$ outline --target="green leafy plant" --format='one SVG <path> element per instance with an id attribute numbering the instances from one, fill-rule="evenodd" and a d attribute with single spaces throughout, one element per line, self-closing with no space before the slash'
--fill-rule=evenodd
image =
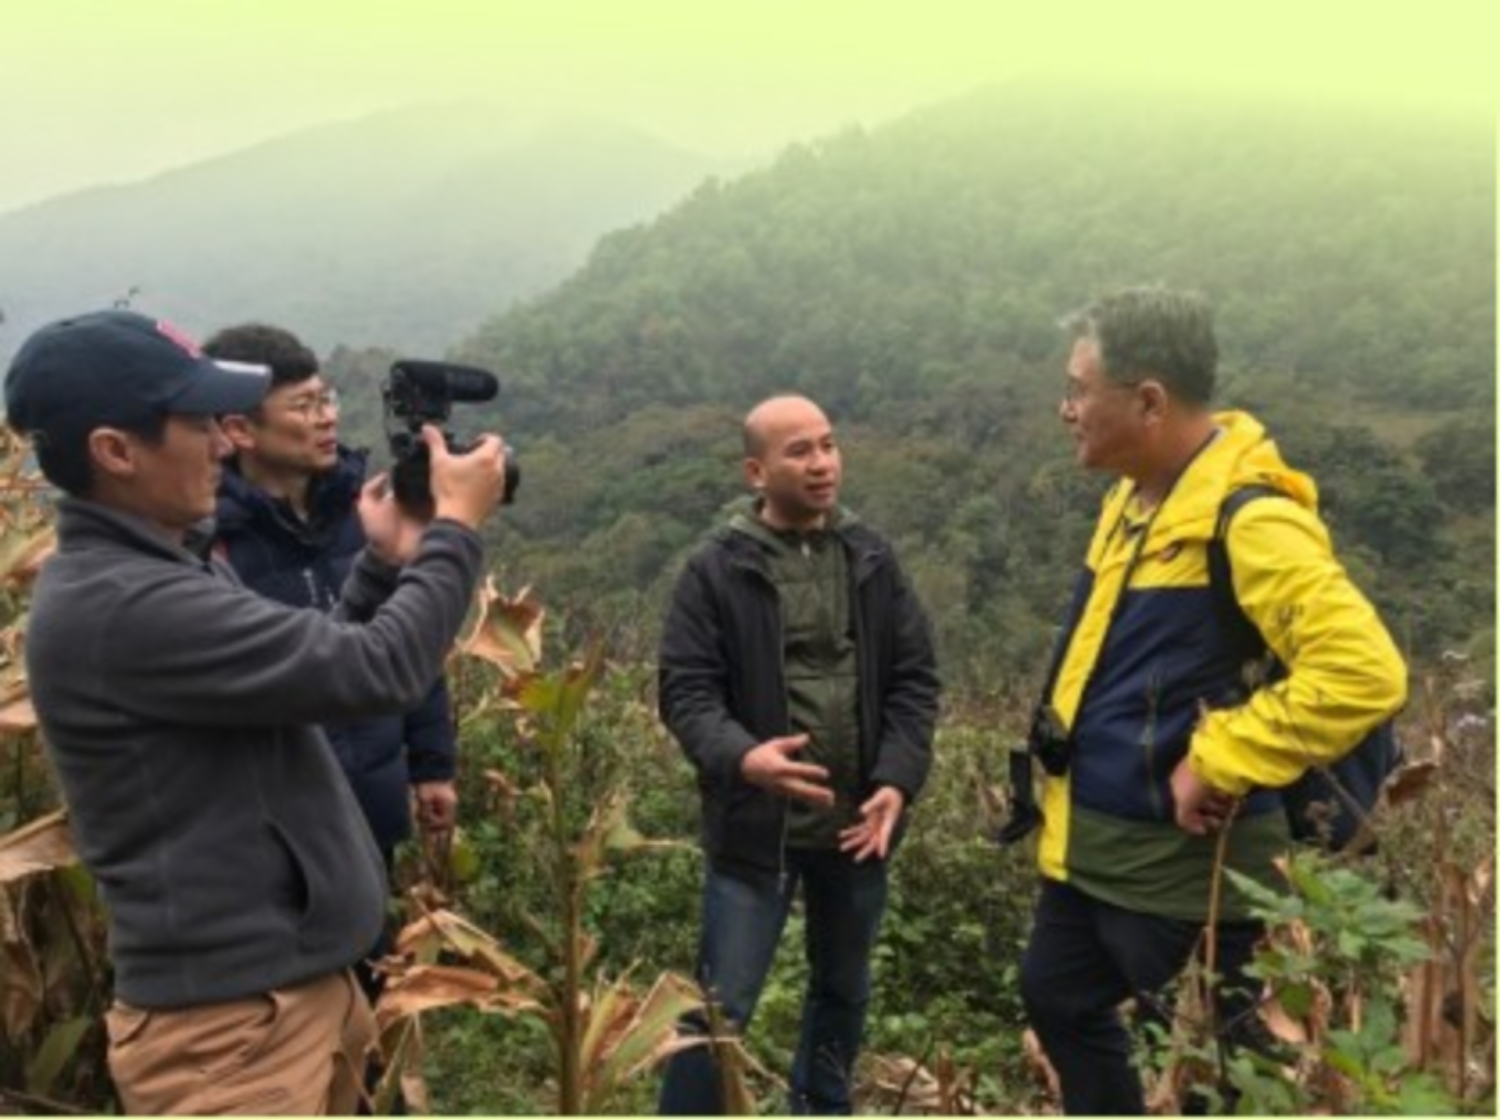
<path id="1" fill-rule="evenodd" d="M 602 789 L 584 777 L 590 765 L 580 728 L 590 696 L 606 670 L 601 646 L 594 644 L 579 661 L 549 672 L 540 667 L 542 610 L 527 594 L 505 600 L 489 584 L 481 594 L 479 618 L 459 652 L 491 666 L 491 687 L 472 699 L 466 725 L 485 719 L 505 721 L 516 740 L 516 756 L 525 770 L 514 778 L 495 769 L 485 773 L 498 809 L 549 886 L 550 907 L 522 913 L 529 941 L 541 948 L 530 965 L 495 937 L 448 909 L 429 909 L 405 928 L 378 1011 L 391 1081 L 405 1070 L 414 1021 L 423 1012 L 457 1003 L 514 1016 L 533 1016 L 545 1023 L 553 1062 L 558 1112 L 568 1114 L 602 1112 L 625 1083 L 694 1039 L 679 1039 L 674 1028 L 680 1016 L 703 1005 L 694 982 L 666 971 L 640 993 L 631 968 L 611 977 L 598 967 L 599 940 L 587 923 L 589 895 L 615 856 L 678 845 L 645 839 L 629 822 L 627 792 L 612 781 Z M 391 1097 L 386 1085 L 377 1106 Z M 456 957 L 462 965 L 438 963 Z"/>
<path id="2" fill-rule="evenodd" d="M 69 1111 L 68 1101 L 95 1109 L 115 1104 L 105 1062 L 101 1016 L 109 997 L 110 977 L 105 948 L 105 919 L 90 876 L 77 862 L 65 816 L 43 759 L 22 658 L 31 587 L 39 566 L 55 545 L 51 508 L 27 463 L 25 444 L 7 429 L 0 428 L 0 1112 L 7 1101 L 28 1111 Z"/>
<path id="3" fill-rule="evenodd" d="M 1231 871 L 1224 872 L 1268 928 L 1249 973 L 1263 985 L 1257 1007 L 1237 1022 L 1217 1023 L 1213 1010 L 1212 938 L 1206 965 L 1194 965 L 1179 983 L 1169 1031 L 1155 1030 L 1144 1055 L 1152 1071 L 1149 1101 L 1153 1111 L 1178 1112 L 1190 1098 L 1243 1112 L 1277 1114 L 1335 1113 L 1412 1114 L 1493 1110 L 1493 1031 L 1493 978 L 1482 949 L 1493 944 L 1493 736 L 1459 749 L 1449 734 L 1443 709 L 1455 701 L 1444 683 L 1428 677 L 1424 691 L 1427 751 L 1417 752 L 1411 727 L 1404 729 L 1410 758 L 1387 782 L 1372 810 L 1361 823 L 1359 841 L 1339 855 L 1300 846 L 1278 863 L 1286 889 L 1272 889 Z"/>
<path id="4" fill-rule="evenodd" d="M 1421 930 L 1422 912 L 1410 902 L 1385 897 L 1374 880 L 1313 851 L 1301 851 L 1281 864 L 1290 890 L 1279 894 L 1230 871 L 1231 879 L 1253 902 L 1253 909 L 1268 925 L 1267 939 L 1249 970 L 1268 990 L 1260 1015 L 1279 1045 L 1261 1053 L 1245 1047 L 1228 1058 L 1229 1080 L 1248 1112 L 1302 1112 L 1325 1107 L 1336 1113 L 1428 1114 L 1455 1110 L 1439 1080 L 1418 1070 L 1402 1044 L 1402 983 L 1408 970 L 1431 955 Z"/>

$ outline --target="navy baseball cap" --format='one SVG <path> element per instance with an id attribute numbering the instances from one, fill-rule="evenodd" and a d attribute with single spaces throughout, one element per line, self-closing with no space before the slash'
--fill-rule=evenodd
<path id="1" fill-rule="evenodd" d="M 270 384 L 269 367 L 208 359 L 192 338 L 171 324 L 132 311 L 112 310 L 85 314 L 51 323 L 32 334 L 15 354 L 5 380 L 6 414 L 11 426 L 42 441 L 86 434 L 98 427 L 140 424 L 162 415 L 210 415 L 247 412 L 260 404 Z"/>

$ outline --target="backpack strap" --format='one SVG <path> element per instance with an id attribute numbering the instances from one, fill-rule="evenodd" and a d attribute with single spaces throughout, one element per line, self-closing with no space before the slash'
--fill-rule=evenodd
<path id="1" fill-rule="evenodd" d="M 1231 492 L 1220 505 L 1213 534 L 1207 546 L 1208 581 L 1216 612 L 1229 629 L 1229 639 L 1247 662 L 1265 655 L 1267 645 L 1255 624 L 1245 613 L 1235 594 L 1227 537 L 1231 520 L 1239 510 L 1252 501 L 1267 497 L 1287 498 L 1283 492 L 1265 484 L 1251 484 Z"/>
<path id="2" fill-rule="evenodd" d="M 1344 756 L 1327 765 L 1313 766 L 1280 792 L 1293 839 L 1312 842 L 1330 851 L 1341 851 L 1353 841 L 1377 801 L 1387 777 L 1400 765 L 1405 756 L 1389 719 L 1376 726 Z M 1246 662 L 1268 656 L 1268 646 L 1235 597 L 1227 539 L 1230 520 L 1246 503 L 1265 497 L 1286 497 L 1285 493 L 1260 483 L 1231 492 L 1222 502 L 1207 553 L 1209 585 L 1216 612 L 1229 630 L 1229 637 Z M 1281 672 L 1280 663 L 1270 654 L 1273 670 Z"/>

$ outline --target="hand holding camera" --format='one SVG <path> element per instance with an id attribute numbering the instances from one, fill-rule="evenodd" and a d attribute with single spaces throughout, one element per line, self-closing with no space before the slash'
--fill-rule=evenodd
<path id="1" fill-rule="evenodd" d="M 502 502 L 507 491 L 507 450 L 498 435 L 483 434 L 470 449 L 459 455 L 450 451 L 445 435 L 432 425 L 425 425 L 421 432 L 428 454 L 429 493 L 434 517 L 454 520 L 476 530 Z"/>
<path id="2" fill-rule="evenodd" d="M 385 562 L 398 565 L 406 563 L 416 554 L 423 532 L 433 518 L 451 519 L 477 530 L 500 503 L 509 481 L 506 476 L 507 450 L 497 435 L 483 435 L 467 453 L 455 454 L 450 451 L 444 434 L 428 424 L 421 430 L 429 477 L 425 512 L 419 515 L 401 503 L 390 474 L 382 473 L 364 484 L 359 499 L 359 514 L 367 542 L 374 553 Z"/>
<path id="3" fill-rule="evenodd" d="M 388 474 L 382 473 L 364 482 L 359 497 L 357 511 L 368 548 L 377 558 L 390 565 L 400 566 L 411 560 L 416 554 L 426 523 L 418 521 L 405 514 L 396 503 Z"/>

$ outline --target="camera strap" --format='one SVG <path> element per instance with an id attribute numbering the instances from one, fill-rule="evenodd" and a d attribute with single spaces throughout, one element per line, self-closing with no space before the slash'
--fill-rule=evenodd
<path id="1" fill-rule="evenodd" d="M 1052 706 L 1052 695 L 1079 621 L 1088 607 L 1084 604 L 1055 645 L 1044 684 L 1033 712 L 1026 745 L 1010 749 L 1008 761 L 1011 816 L 994 835 L 997 843 L 1008 846 L 1024 838 L 1044 822 L 1035 794 L 1034 758 L 1039 744 L 1064 739 L 1071 743 L 1071 732 L 1063 728 Z M 1083 711 L 1096 676 L 1105 645 L 1123 608 L 1129 587 L 1156 519 L 1169 500 L 1179 480 L 1195 459 L 1223 433 L 1217 426 L 1173 476 L 1161 498 L 1143 521 L 1127 526 L 1128 509 L 1139 488 L 1133 484 L 1105 541 L 1106 555 L 1122 532 L 1135 537 L 1133 549 L 1126 561 L 1097 656 L 1080 691 L 1075 713 Z M 1055 773 L 1066 773 L 1066 758 Z"/>
<path id="2" fill-rule="evenodd" d="M 1026 744 L 1009 750 L 1008 769 L 1011 815 L 994 836 L 1000 845 L 1010 845 L 1024 838 L 1040 826 L 1043 819 L 1035 794 L 1034 757 L 1040 744 L 1057 739 L 1060 722 L 1051 705 L 1051 697 L 1082 612 L 1081 608 L 1070 627 L 1059 636 L 1054 646 L 1045 680 L 1033 711 Z M 1165 498 L 1144 522 L 1125 531 L 1135 535 L 1134 548 L 1125 566 L 1105 634 L 1105 641 L 1121 609 L 1130 580 L 1139 562 L 1154 519 L 1165 503 Z M 1112 547 L 1115 539 L 1124 529 L 1131 496 L 1127 497 L 1107 539 L 1106 548 Z M 1097 658 L 1081 691 L 1079 705 L 1080 711 L 1095 677 L 1098 663 Z M 1056 773 L 1065 772 L 1065 764 Z"/>

